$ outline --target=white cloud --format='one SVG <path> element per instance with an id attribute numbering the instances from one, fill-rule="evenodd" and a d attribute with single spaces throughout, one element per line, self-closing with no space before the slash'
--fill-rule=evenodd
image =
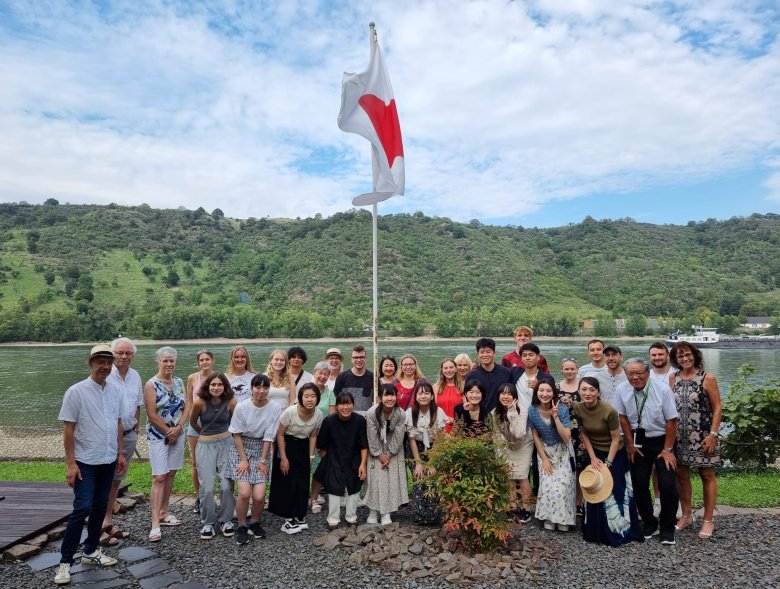
<path id="1" fill-rule="evenodd" d="M 765 3 L 717 1 L 665 3 L 528 1 L 414 2 L 407 0 L 365 8 L 346 3 L 284 2 L 260 9 L 230 2 L 195 9 L 186 4 L 148 2 L 90 5 L 10 3 L 0 14 L 0 200 L 98 202 L 212 209 L 218 206 L 231 216 L 308 216 L 348 209 L 353 195 L 370 189 L 369 147 L 363 139 L 341 133 L 336 126 L 341 72 L 362 70 L 368 62 L 367 22 L 375 19 L 398 102 L 406 151 L 407 195 L 382 205 L 387 212 L 420 210 L 461 220 L 521 218 L 550 202 L 604 191 L 619 192 L 653 181 L 688 181 L 735 169 L 759 166 L 776 155 L 780 136 L 780 50 L 777 43 L 778 11 Z M 764 185 L 775 194 L 780 192 L 776 175 Z"/>

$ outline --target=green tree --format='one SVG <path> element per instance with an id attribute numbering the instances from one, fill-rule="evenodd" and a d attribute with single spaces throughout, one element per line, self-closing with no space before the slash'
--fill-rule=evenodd
<path id="1" fill-rule="evenodd" d="M 647 332 L 647 320 L 645 316 L 641 315 L 632 315 L 627 319 L 625 330 L 625 335 L 632 336 L 644 336 Z"/>
<path id="2" fill-rule="evenodd" d="M 168 272 L 166 276 L 165 281 L 166 286 L 170 288 L 178 286 L 180 282 L 180 276 L 173 267 Z"/>
<path id="3" fill-rule="evenodd" d="M 613 337 L 617 335 L 617 330 L 614 319 L 612 316 L 605 314 L 598 314 L 596 317 L 596 324 L 594 328 L 594 335 L 597 337 Z"/>

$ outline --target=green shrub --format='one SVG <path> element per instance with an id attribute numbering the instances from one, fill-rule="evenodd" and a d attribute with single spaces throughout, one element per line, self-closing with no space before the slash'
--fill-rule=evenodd
<path id="1" fill-rule="evenodd" d="M 491 434 L 471 438 L 461 435 L 454 428 L 453 435 L 440 436 L 429 453 L 430 464 L 436 471 L 429 479 L 445 514 L 443 524 L 445 532 L 459 531 L 462 544 L 468 549 L 484 552 L 506 545 L 509 536 L 507 515 L 508 505 L 508 467 L 506 461 L 497 454 L 497 445 Z"/>
<path id="2" fill-rule="evenodd" d="M 725 429 L 727 434 L 723 442 L 723 456 L 742 467 L 754 463 L 761 467 L 773 465 L 780 455 L 780 381 L 770 380 L 760 386 L 750 383 L 748 379 L 756 370 L 751 364 L 745 364 L 737 369 L 738 378 L 731 383 L 727 400 L 723 404 L 723 421 L 727 424 Z"/>

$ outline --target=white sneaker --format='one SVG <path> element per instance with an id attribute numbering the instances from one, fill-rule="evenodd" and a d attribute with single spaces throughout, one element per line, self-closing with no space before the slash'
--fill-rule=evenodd
<path id="1" fill-rule="evenodd" d="M 114 558 L 104 554 L 101 549 L 96 549 L 92 554 L 82 554 L 81 563 L 102 566 L 114 566 L 118 561 Z"/>
<path id="2" fill-rule="evenodd" d="M 323 505 L 315 501 L 312 505 L 311 508 L 311 512 L 315 514 L 320 513 L 322 510 Z"/>
<path id="3" fill-rule="evenodd" d="M 392 522 L 390 514 L 386 514 L 382 514 L 381 519 L 381 525 L 385 526 L 391 524 Z"/>
<path id="4" fill-rule="evenodd" d="M 292 522 L 298 526 L 300 530 L 307 530 L 310 528 L 309 527 L 305 519 L 305 518 L 300 519 L 294 518 Z"/>
<path id="5" fill-rule="evenodd" d="M 379 521 L 378 516 L 378 512 L 379 511 L 371 509 L 368 517 L 366 521 L 367 524 L 377 524 Z"/>
<path id="6" fill-rule="evenodd" d="M 563 524 L 557 524 L 557 529 L 562 532 L 568 532 L 570 528 L 569 525 Z"/>
<path id="7" fill-rule="evenodd" d="M 302 531 L 300 527 L 293 520 L 287 519 L 281 528 L 281 531 L 285 533 L 290 535 L 298 533 Z"/>
<path id="8" fill-rule="evenodd" d="M 70 583 L 71 577 L 70 571 L 71 565 L 67 563 L 60 563 L 58 570 L 54 578 L 54 583 L 62 585 Z"/>
<path id="9" fill-rule="evenodd" d="M 549 530 L 555 530 L 555 525 L 552 521 L 548 520 L 547 519 L 544 523 L 544 529 Z"/>

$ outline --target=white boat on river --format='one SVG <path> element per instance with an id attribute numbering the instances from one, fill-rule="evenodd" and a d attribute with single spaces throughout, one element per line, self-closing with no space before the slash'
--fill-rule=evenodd
<path id="1" fill-rule="evenodd" d="M 720 340 L 720 334 L 717 333 L 717 328 L 713 328 L 700 326 L 692 326 L 693 331 L 693 335 L 684 335 L 680 330 L 668 336 L 666 340 L 667 345 L 671 346 L 680 342 L 685 342 L 693 344 L 699 347 L 716 347 Z"/>

